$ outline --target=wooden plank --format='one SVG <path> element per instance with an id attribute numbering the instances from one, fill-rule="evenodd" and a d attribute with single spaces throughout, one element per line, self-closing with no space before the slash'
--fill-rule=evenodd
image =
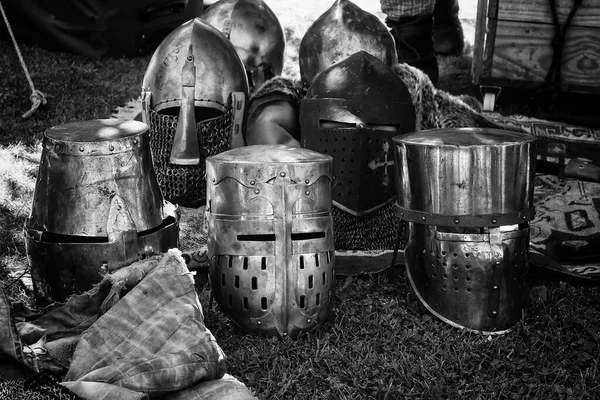
<path id="1" fill-rule="evenodd" d="M 482 74 L 482 67 L 484 55 L 484 44 L 486 40 L 486 28 L 487 22 L 486 13 L 488 5 L 488 0 L 478 0 L 477 14 L 476 19 L 475 34 L 473 50 L 472 67 L 472 79 L 473 83 L 478 84 Z"/>
<path id="2" fill-rule="evenodd" d="M 525 81 L 542 82 L 545 78 L 552 60 L 553 52 L 551 41 L 554 34 L 554 27 L 550 25 L 529 24 L 525 23 L 499 20 L 497 27 L 495 39 L 491 77 Z M 600 29 L 590 28 L 572 27 L 567 34 L 562 63 L 562 83 L 568 85 L 592 87 L 596 88 L 600 86 Z"/>
<path id="3" fill-rule="evenodd" d="M 553 24 L 549 0 L 499 0 L 498 19 L 513 21 L 522 21 L 527 22 Z M 600 28 L 600 0 L 584 0 L 582 4 L 579 8 L 572 22 L 572 26 L 580 26 Z M 556 0 L 559 22 L 564 23 L 571 9 L 573 0 Z"/>

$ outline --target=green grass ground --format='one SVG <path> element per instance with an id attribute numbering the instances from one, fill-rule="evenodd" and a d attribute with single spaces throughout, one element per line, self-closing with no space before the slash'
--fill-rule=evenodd
<path id="1" fill-rule="evenodd" d="M 331 318 L 320 330 L 304 335 L 295 341 L 267 339 L 240 332 L 211 303 L 208 288 L 197 287 L 205 310 L 206 322 L 227 354 L 229 371 L 253 389 L 263 399 L 385 399 L 421 398 L 430 399 L 504 399 L 535 398 L 600 399 L 600 289 L 535 277 L 529 283 L 535 287 L 525 314 L 512 333 L 496 337 L 488 337 L 455 329 L 435 319 L 422 307 L 409 287 L 405 272 L 401 269 L 368 276 L 336 279 L 337 289 Z M 36 87 L 48 95 L 48 104 L 27 120 L 20 117 L 30 106 L 28 86 L 11 44 L 0 40 L 0 281 L 13 298 L 30 302 L 31 294 L 27 279 L 20 279 L 27 266 L 22 227 L 29 210 L 39 156 L 39 139 L 46 128 L 66 122 L 109 117 L 114 109 L 139 95 L 142 77 L 149 58 L 115 59 L 92 61 L 75 55 L 51 52 L 31 45 L 21 48 Z M 469 56 L 442 60 L 441 87 L 455 93 L 471 93 Z M 299 45 L 299 33 L 287 28 L 288 44 Z"/>

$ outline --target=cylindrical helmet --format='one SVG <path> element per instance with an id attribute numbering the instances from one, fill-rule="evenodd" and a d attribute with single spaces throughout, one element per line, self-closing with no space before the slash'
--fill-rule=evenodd
<path id="1" fill-rule="evenodd" d="M 331 157 L 303 148 L 292 148 L 281 145 L 254 145 L 227 151 L 207 159 L 207 214 L 211 286 L 214 296 L 222 311 L 232 320 L 247 331 L 272 336 L 295 337 L 300 333 L 314 328 L 323 322 L 328 314 L 334 290 L 334 261 L 333 222 L 331 216 L 331 197 L 332 163 Z"/>
<path id="2" fill-rule="evenodd" d="M 246 68 L 251 92 L 267 80 L 277 75 L 281 75 L 284 61 L 285 37 L 280 22 L 273 12 L 263 0 L 221 0 L 206 8 L 200 17 L 224 33 L 234 46 Z"/>
<path id="3" fill-rule="evenodd" d="M 402 80 L 384 63 L 369 53 L 360 51 L 318 73 L 300 104 L 300 122 L 302 134 L 302 146 L 332 156 L 334 165 L 333 204 L 342 211 L 335 221 L 336 231 L 336 248 L 366 250 L 392 248 L 397 228 L 394 215 L 393 202 L 396 196 L 394 155 L 392 138 L 397 135 L 409 133 L 415 131 L 415 109 L 409 92 Z M 363 216 L 376 212 L 382 220 L 380 226 L 364 226 L 356 220 L 362 218 L 366 224 L 373 224 L 377 221 Z M 373 240 L 369 240 L 370 235 L 374 235 Z M 380 209 L 388 207 L 385 212 Z"/>
<path id="4" fill-rule="evenodd" d="M 87 290 L 102 279 L 100 272 L 110 272 L 147 256 L 159 253 L 178 246 L 178 218 L 177 207 L 164 200 L 159 188 L 153 168 L 147 127 L 143 122 L 110 119 L 70 123 L 54 127 L 45 132 L 41 158 L 30 216 L 25 224 L 26 248 L 31 269 L 35 295 L 39 302 L 64 301 L 71 294 Z"/>
<path id="5" fill-rule="evenodd" d="M 397 201 L 398 215 L 408 223 L 408 240 L 405 251 L 407 271 L 412 287 L 420 300 L 433 314 L 451 325 L 485 333 L 504 333 L 520 320 L 527 301 L 528 291 L 526 277 L 528 268 L 529 222 L 534 216 L 533 199 L 535 168 L 536 140 L 534 136 L 495 129 L 461 128 L 423 131 L 394 138 L 399 194 Z"/>
<path id="6" fill-rule="evenodd" d="M 301 41 L 299 51 L 299 62 L 301 81 L 304 88 L 308 87 L 316 75 L 336 62 L 359 51 L 365 51 L 373 55 L 390 67 L 398 62 L 395 44 L 393 37 L 387 28 L 378 17 L 363 10 L 350 1 L 346 0 L 336 0 L 333 5 L 310 26 Z"/>
<path id="7" fill-rule="evenodd" d="M 151 145 L 158 181 L 165 198 L 180 205 L 199 208 L 205 201 L 205 160 L 207 156 L 244 145 L 243 128 L 248 90 L 248 84 L 244 66 L 231 43 L 215 28 L 196 17 L 183 24 L 167 36 L 153 54 L 143 80 L 142 96 L 144 121 L 150 126 Z"/>

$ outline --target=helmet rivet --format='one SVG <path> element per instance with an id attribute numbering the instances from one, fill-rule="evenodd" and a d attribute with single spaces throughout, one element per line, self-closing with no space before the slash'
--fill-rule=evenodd
<path id="1" fill-rule="evenodd" d="M 250 183 L 250 185 L 255 185 L 256 182 L 253 180 L 251 180 Z"/>
<path id="2" fill-rule="evenodd" d="M 496 219 L 492 219 L 492 223 L 495 224 L 497 223 L 497 220 Z"/>
<path id="3" fill-rule="evenodd" d="M 426 221 L 426 217 L 422 217 L 422 220 L 425 221 Z"/>
<path id="4" fill-rule="evenodd" d="M 311 323 L 312 321 L 312 319 L 308 318 L 307 321 L 307 323 Z"/>
<path id="5" fill-rule="evenodd" d="M 259 189 L 255 189 L 254 192 L 255 194 L 259 194 L 260 192 L 260 190 Z"/>
<path id="6" fill-rule="evenodd" d="M 113 144 L 109 145 L 109 150 L 112 151 L 114 150 L 114 146 L 112 145 Z"/>
<path id="7" fill-rule="evenodd" d="M 261 325 L 263 323 L 261 321 L 257 321 L 257 325 Z"/>
<path id="8" fill-rule="evenodd" d="M 496 265 L 500 265 L 502 263 L 500 261 L 496 261 Z"/>
<path id="9" fill-rule="evenodd" d="M 133 139 L 133 141 L 132 141 L 134 145 L 137 145 L 138 142 L 137 139 Z"/>
<path id="10" fill-rule="evenodd" d="M 215 183 L 216 182 L 216 178 L 212 178 L 212 182 Z"/>
<path id="11" fill-rule="evenodd" d="M 281 173 L 280 171 L 280 176 L 283 177 L 287 176 L 286 175 L 286 173 L 282 171 Z"/>
<path id="12" fill-rule="evenodd" d="M 522 219 L 525 220 L 528 218 L 524 215 L 523 217 L 522 215 Z"/>
<path id="13" fill-rule="evenodd" d="M 498 288 L 497 284 L 496 286 L 495 284 L 493 287 L 494 290 L 497 290 Z"/>
<path id="14" fill-rule="evenodd" d="M 308 196 L 310 195 L 310 191 L 306 190 L 308 191 L 305 191 L 305 195 Z"/>
<path id="15" fill-rule="evenodd" d="M 286 333 L 288 332 L 284 332 L 283 335 L 285 337 L 287 337 L 288 334 Z"/>
<path id="16" fill-rule="evenodd" d="M 309 184 L 310 181 L 307 179 L 305 180 L 305 184 Z"/>
<path id="17" fill-rule="evenodd" d="M 55 150 L 58 151 L 60 150 L 60 145 L 58 144 L 55 145 Z"/>
<path id="18" fill-rule="evenodd" d="M 459 219 L 455 219 L 454 222 L 455 224 L 459 224 Z"/>
<path id="19" fill-rule="evenodd" d="M 493 311 L 492 314 L 496 315 L 497 313 L 497 311 Z"/>
<path id="20" fill-rule="evenodd" d="M 80 146 L 79 149 L 80 152 L 83 152 L 84 151 L 84 147 L 82 146 Z"/>

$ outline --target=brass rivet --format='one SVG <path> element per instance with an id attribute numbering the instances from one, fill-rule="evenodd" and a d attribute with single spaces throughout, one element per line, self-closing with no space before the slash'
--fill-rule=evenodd
<path id="1" fill-rule="evenodd" d="M 109 150 L 112 151 L 114 150 L 114 146 L 112 145 L 113 144 L 109 145 Z"/>
<path id="2" fill-rule="evenodd" d="M 259 194 L 260 192 L 260 190 L 259 189 L 255 189 L 254 192 L 255 194 Z"/>
<path id="3" fill-rule="evenodd" d="M 312 319 L 308 318 L 307 321 L 307 323 L 311 323 L 312 321 Z"/>
<path id="4" fill-rule="evenodd" d="M 495 315 L 497 314 L 497 311 L 495 311 L 491 312 Z"/>
<path id="5" fill-rule="evenodd" d="M 495 284 L 493 287 L 494 290 L 497 290 L 498 288 L 497 284 L 496 286 Z"/>
<path id="6" fill-rule="evenodd" d="M 422 220 L 425 221 L 426 221 L 426 217 L 422 217 Z"/>
<path id="7" fill-rule="evenodd" d="M 528 219 L 527 218 L 525 215 L 521 218 L 524 220 Z"/>
<path id="8" fill-rule="evenodd" d="M 263 323 L 261 321 L 257 321 L 257 325 L 261 325 Z"/>
<path id="9" fill-rule="evenodd" d="M 80 146 L 79 149 L 80 152 L 83 152 L 84 151 L 84 147 L 82 146 Z"/>
<path id="10" fill-rule="evenodd" d="M 458 218 L 457 220 L 456 218 L 454 221 L 455 224 L 458 224 L 459 222 Z"/>
<path id="11" fill-rule="evenodd" d="M 497 223 L 497 220 L 496 219 L 492 219 L 492 223 L 495 224 Z"/>
<path id="12" fill-rule="evenodd" d="M 133 139 L 133 141 L 132 141 L 134 145 L 137 145 L 138 142 L 137 139 Z"/>
<path id="13" fill-rule="evenodd" d="M 280 176 L 283 177 L 287 176 L 286 175 L 286 173 L 282 171 L 281 173 L 280 171 Z"/>
<path id="14" fill-rule="evenodd" d="M 305 184 L 309 184 L 309 180 L 307 178 L 305 181 Z"/>
<path id="15" fill-rule="evenodd" d="M 305 191 L 305 195 L 307 196 L 310 195 L 310 191 L 306 190 L 308 191 Z"/>
<path id="16" fill-rule="evenodd" d="M 253 180 L 251 180 L 250 183 L 251 185 L 255 185 L 255 181 Z"/>
<path id="17" fill-rule="evenodd" d="M 216 178 L 212 178 L 212 182 L 215 183 L 216 182 Z"/>

